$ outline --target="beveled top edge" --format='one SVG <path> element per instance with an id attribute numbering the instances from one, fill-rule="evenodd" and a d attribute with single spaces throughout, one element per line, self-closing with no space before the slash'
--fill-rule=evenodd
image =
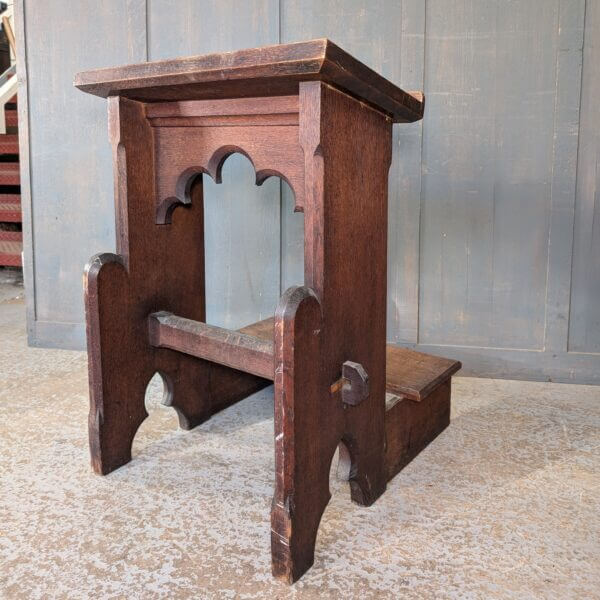
<path id="1" fill-rule="evenodd" d="M 209 98 L 242 97 L 246 95 L 277 95 L 298 93 L 299 81 L 323 80 L 380 109 L 398 122 L 416 121 L 423 117 L 423 94 L 407 93 L 356 59 L 326 38 L 307 41 L 273 45 L 250 49 L 162 60 L 80 72 L 75 76 L 74 85 L 85 92 L 102 97 L 117 95 L 148 102 Z"/>
<path id="2" fill-rule="evenodd" d="M 280 64 L 282 62 L 308 62 L 324 59 L 328 40 L 324 38 L 287 44 L 276 44 L 247 49 L 218 53 L 213 53 L 123 65 L 116 67 L 108 67 L 79 72 L 75 75 L 74 86 L 87 92 L 89 86 L 129 81 L 143 83 L 149 78 L 153 80 L 157 77 L 187 74 L 197 74 L 203 72 L 227 72 L 239 69 Z"/>

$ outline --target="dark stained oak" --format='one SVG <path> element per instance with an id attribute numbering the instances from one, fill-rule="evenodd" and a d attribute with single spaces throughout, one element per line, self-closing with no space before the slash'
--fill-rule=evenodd
<path id="1" fill-rule="evenodd" d="M 189 205 L 173 216 L 170 225 L 157 226 L 156 163 L 153 129 L 146 118 L 143 104 L 128 99 L 113 97 L 109 99 L 109 127 L 114 157 L 117 254 L 101 254 L 93 257 L 87 265 L 84 279 L 90 391 L 89 436 L 93 469 L 98 473 L 107 474 L 131 460 L 131 444 L 138 428 L 147 416 L 143 401 L 147 384 L 155 373 L 161 374 L 168 391 L 168 400 L 178 413 L 180 424 L 185 429 L 193 428 L 216 412 L 269 384 L 267 380 L 170 350 L 153 348 L 148 341 L 148 315 L 166 309 L 198 321 L 205 321 L 203 214 L 202 180 L 195 177 L 186 191 Z"/>
<path id="2" fill-rule="evenodd" d="M 274 336 L 274 331 L 275 321 L 274 317 L 270 317 L 239 329 L 240 332 L 266 340 L 272 340 Z"/>
<path id="3" fill-rule="evenodd" d="M 460 362 L 415 351 L 397 346 L 388 344 L 386 351 L 386 359 L 387 369 L 386 388 L 388 393 L 398 394 L 416 401 L 420 401 L 424 398 L 439 385 L 447 380 L 462 367 Z"/>
<path id="4" fill-rule="evenodd" d="M 323 327 L 322 307 L 314 291 L 306 287 L 291 287 L 283 295 L 276 311 L 274 333 L 275 365 L 274 439 L 275 449 L 275 487 L 271 516 L 271 542 L 273 575 L 292 584 L 313 564 L 315 542 L 321 517 L 330 499 L 329 482 L 329 466 L 338 441 L 333 434 L 316 435 L 328 418 L 330 407 L 323 402 L 326 385 L 322 371 L 315 367 L 315 358 L 321 356 Z"/>
<path id="5" fill-rule="evenodd" d="M 311 41 L 268 46 L 233 52 L 211 54 L 80 72 L 75 79 L 75 86 L 83 91 L 106 98 L 112 95 L 148 102 L 155 102 L 264 96 L 298 95 L 299 82 L 318 80 L 335 86 L 389 114 L 395 122 L 409 122 L 421 119 L 423 115 L 423 95 L 419 92 L 405 92 L 353 57 L 329 40 L 317 39 Z"/>
<path id="6" fill-rule="evenodd" d="M 189 428 L 274 381 L 275 482 L 271 518 L 272 574 L 291 584 L 313 564 L 319 522 L 330 498 L 329 477 L 331 462 L 338 446 L 354 502 L 368 507 L 384 492 L 388 481 L 449 425 L 450 380 L 460 363 L 386 345 L 387 223 L 387 183 L 392 151 L 392 123 L 419 120 L 423 112 L 423 95 L 404 92 L 327 40 L 314 41 L 87 72 L 77 75 L 76 85 L 86 92 L 108 97 L 110 135 L 114 159 L 117 252 L 93 256 L 85 272 L 85 294 L 90 390 L 89 436 L 92 465 L 97 473 L 106 474 L 130 461 L 132 440 L 147 415 L 144 405 L 145 387 L 156 372 L 164 379 L 167 402 L 177 410 L 182 428 Z M 223 163 L 232 153 L 243 153 L 253 164 L 258 185 L 273 175 L 287 181 L 295 195 L 295 209 L 304 213 L 304 285 L 291 287 L 282 295 L 274 317 L 232 332 L 206 323 L 205 304 L 203 182 L 206 176 L 220 183 Z"/>
<path id="7" fill-rule="evenodd" d="M 273 342 L 208 324 L 180 317 L 167 312 L 160 312 L 149 315 L 149 343 L 156 348 L 169 348 L 183 353 L 272 380 L 274 368 L 273 363 Z"/>
<path id="8" fill-rule="evenodd" d="M 409 398 L 397 397 L 393 398 L 386 408 L 386 466 L 388 480 L 391 479 L 439 435 L 450 423 L 450 403 L 451 381 L 450 377 L 440 382 L 429 394 L 417 402 Z"/>

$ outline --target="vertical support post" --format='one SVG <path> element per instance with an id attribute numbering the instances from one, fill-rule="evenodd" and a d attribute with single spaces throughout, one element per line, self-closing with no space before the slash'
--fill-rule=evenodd
<path id="1" fill-rule="evenodd" d="M 276 483 L 271 516 L 272 565 L 273 575 L 290 583 L 295 581 L 313 564 L 315 542 L 321 516 L 330 498 L 329 485 L 329 468 L 336 444 L 328 434 L 328 408 L 319 369 L 322 320 L 320 303 L 313 291 L 305 287 L 292 287 L 285 292 L 280 301 L 275 318 L 274 354 L 275 358 L 275 458 Z"/>
<path id="2" fill-rule="evenodd" d="M 391 159 L 392 122 L 386 115 L 321 81 L 300 83 L 300 141 L 305 157 L 305 283 L 315 291 L 321 303 L 323 314 L 320 369 L 323 380 L 331 384 L 341 376 L 342 365 L 348 361 L 362 364 L 369 377 L 369 396 L 357 406 L 339 404 L 330 406 L 328 418 L 329 436 L 343 442 L 351 457 L 350 481 L 352 500 L 368 506 L 385 490 L 385 381 L 387 253 L 387 180 Z"/>

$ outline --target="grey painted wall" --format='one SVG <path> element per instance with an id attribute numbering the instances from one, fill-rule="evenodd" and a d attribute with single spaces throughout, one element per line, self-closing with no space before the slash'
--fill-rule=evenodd
<path id="1" fill-rule="evenodd" d="M 72 89 L 72 74 L 83 69 L 327 36 L 405 89 L 425 89 L 427 101 L 424 121 L 395 127 L 389 201 L 388 340 L 463 360 L 466 372 L 492 376 L 600 383 L 600 202 L 596 201 L 600 180 L 600 71 L 600 3 L 593 0 L 386 0 L 290 0 L 218 1 L 178 0 L 22 1 L 18 12 L 21 142 L 30 154 L 24 157 L 24 196 L 31 198 L 26 210 L 26 276 L 31 344 L 83 347 L 81 271 L 90 254 L 114 249 L 112 182 L 105 102 Z M 272 314 L 280 293 L 291 284 L 302 282 L 302 214 L 293 214 L 289 188 L 274 179 L 253 187 L 253 169 L 245 157 L 234 156 L 225 164 L 223 185 L 206 182 L 208 321 L 233 328 Z"/>

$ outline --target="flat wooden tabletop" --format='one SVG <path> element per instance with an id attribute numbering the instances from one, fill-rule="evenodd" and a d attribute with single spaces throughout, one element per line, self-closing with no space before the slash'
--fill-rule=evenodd
<path id="1" fill-rule="evenodd" d="M 326 38 L 310 41 L 262 47 L 238 51 L 143 63 L 81 72 L 76 75 L 74 85 L 83 91 L 103 97 L 116 95 L 147 102 L 270 96 L 298 94 L 299 82 L 319 80 L 339 88 L 390 116 L 394 122 L 411 122 L 423 117 L 424 101 L 422 93 L 404 91 L 359 61 Z"/>

